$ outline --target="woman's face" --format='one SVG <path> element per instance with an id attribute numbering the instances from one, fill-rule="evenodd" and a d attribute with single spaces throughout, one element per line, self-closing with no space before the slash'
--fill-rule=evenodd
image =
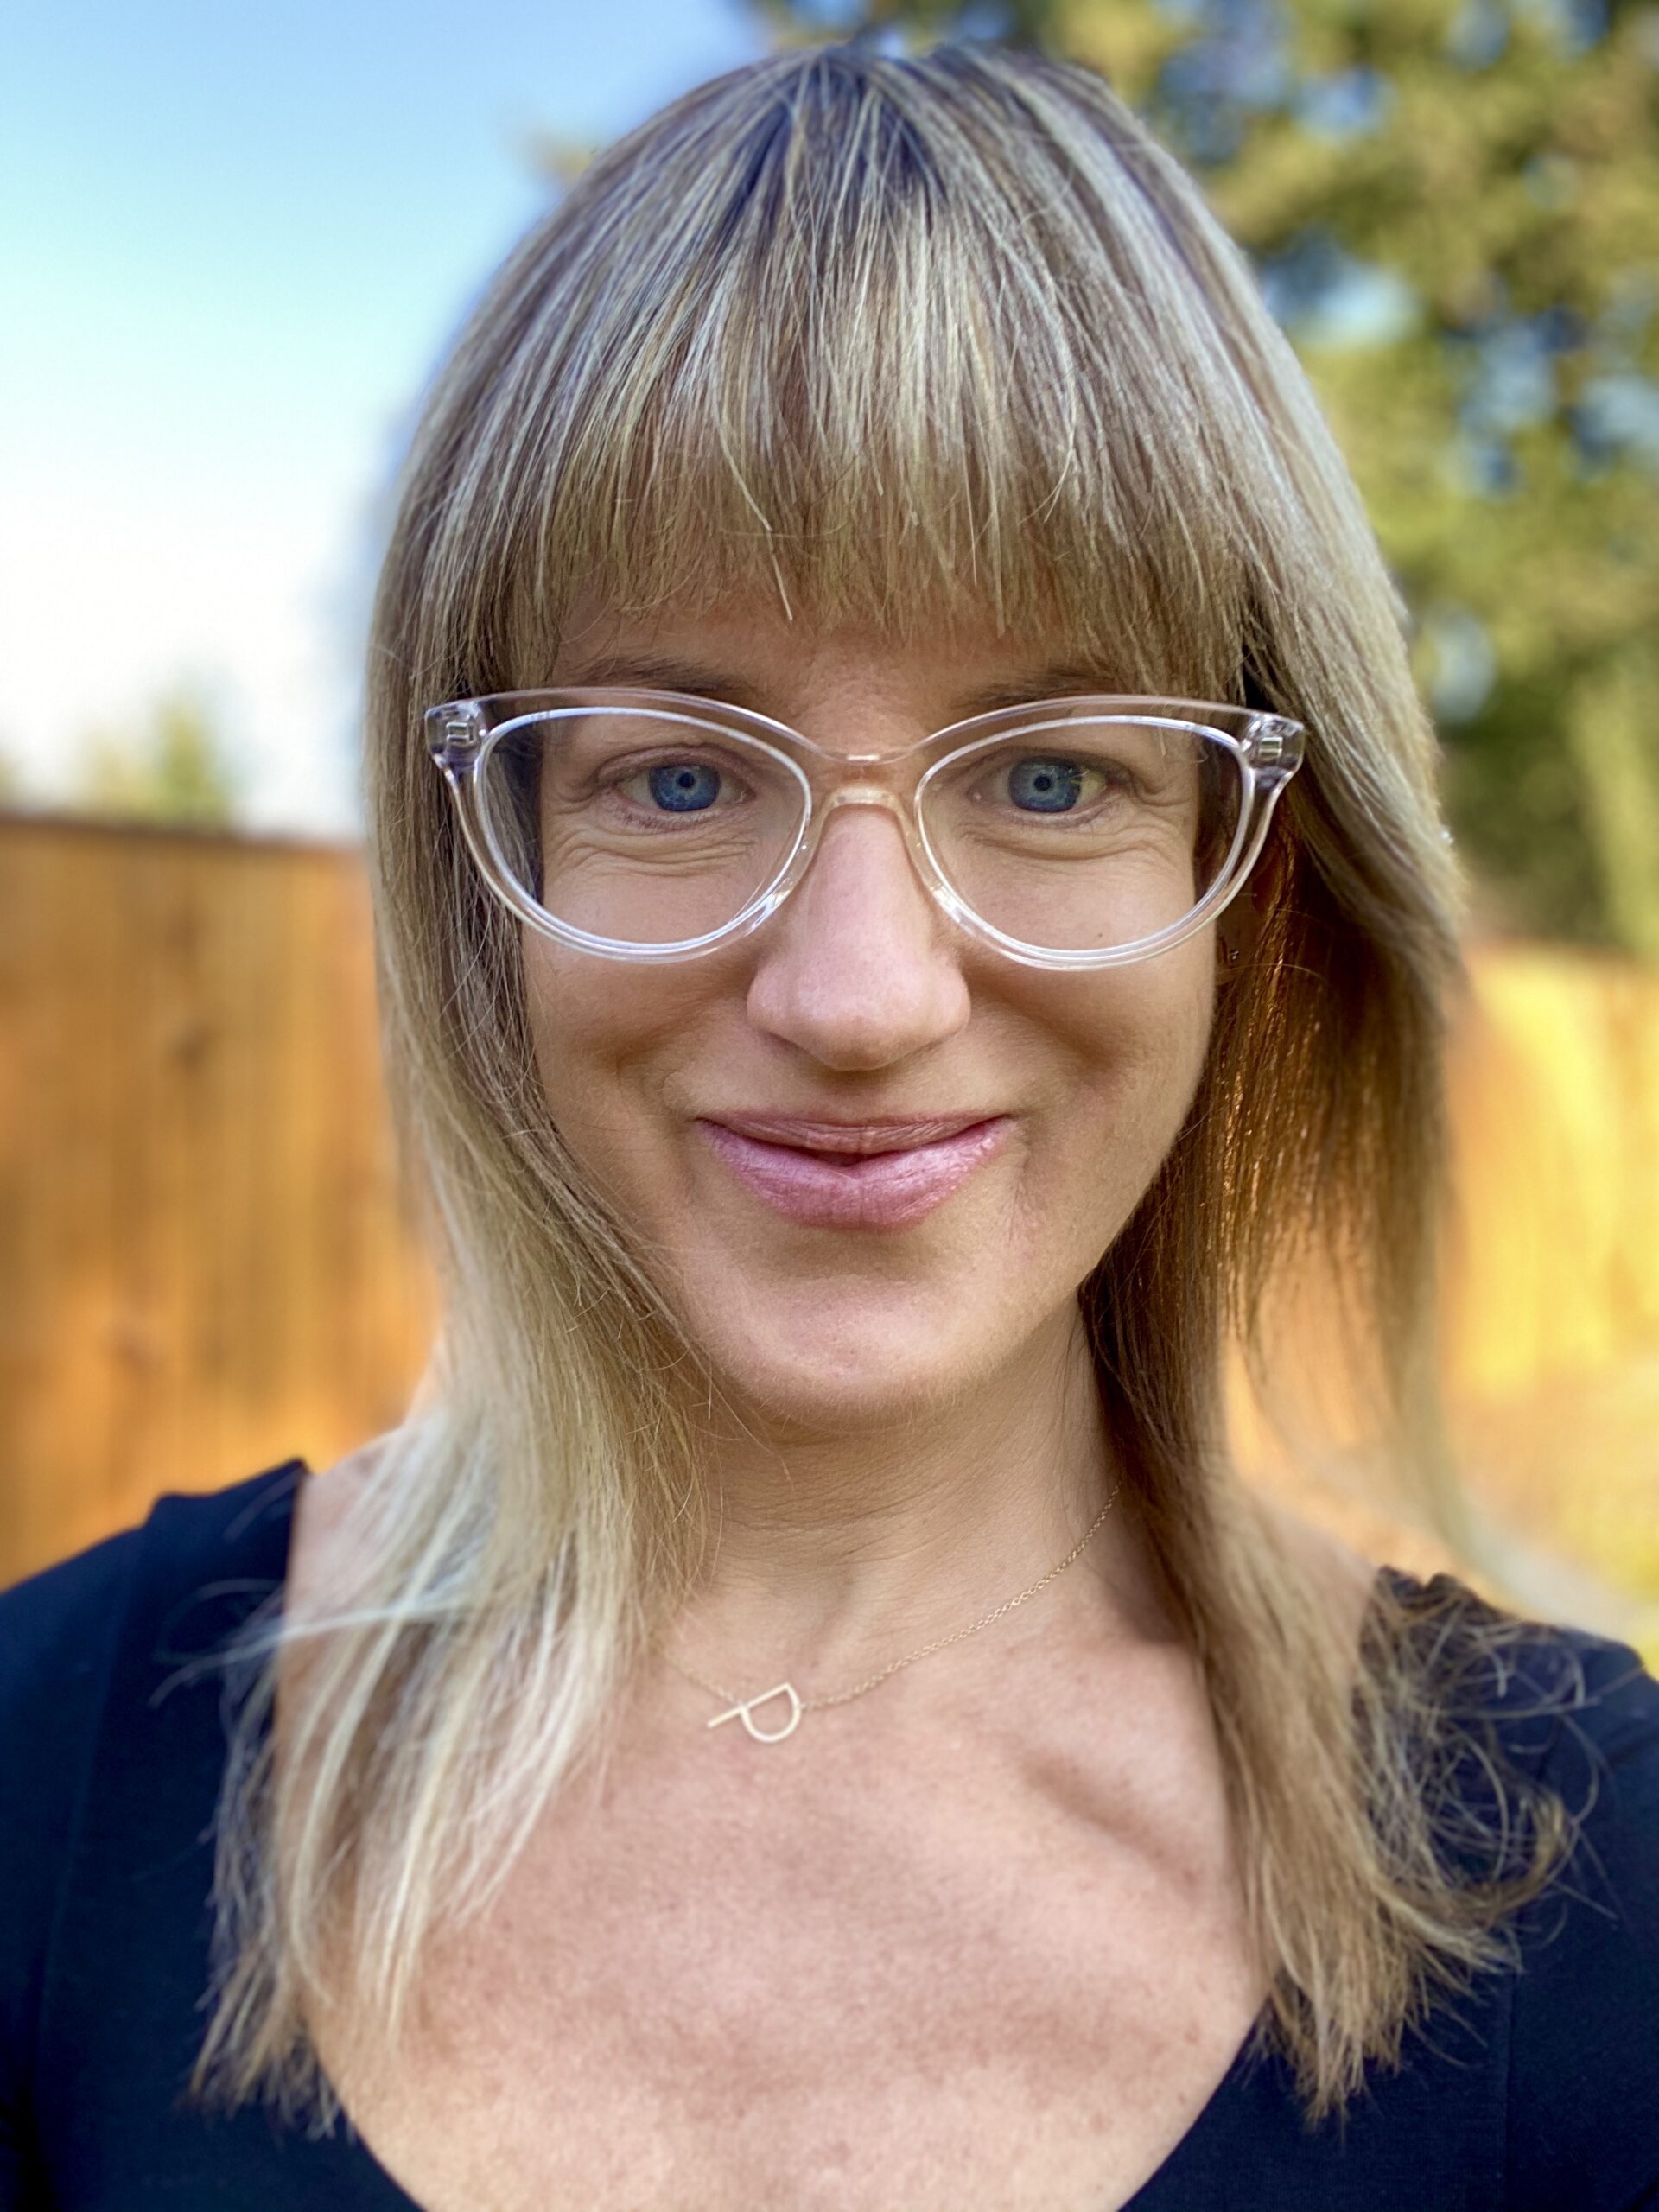
<path id="1" fill-rule="evenodd" d="M 896 821 L 881 808 L 849 804 L 830 817 L 810 869 L 761 929 L 712 955 L 676 963 L 616 963 L 524 932 L 530 1012 L 541 1080 L 562 1137 L 622 1217 L 689 1332 L 738 1400 L 773 1423 L 861 1427 L 918 1412 L 1011 1372 L 1075 1322 L 1077 1287 L 1118 1234 L 1172 1145 L 1196 1088 L 1211 1027 L 1215 984 L 1213 931 L 1116 970 L 1066 974 L 1021 966 L 963 935 L 938 908 L 914 873 Z M 981 694 L 1040 698 L 1063 688 L 1043 672 L 1066 658 L 1063 641 L 990 638 L 974 626 L 944 628 L 925 645 L 897 646 L 872 633 L 807 631 L 766 608 L 620 619 L 588 604 L 573 608 L 549 684 L 601 683 L 701 690 L 773 716 L 831 752 L 896 751 L 976 710 Z M 894 1122 L 969 1123 L 964 1133 L 860 1167 L 849 1147 L 892 1146 Z M 816 1124 L 787 1147 L 730 1124 L 779 1116 Z M 1093 689 L 1134 690 L 1102 672 Z"/>

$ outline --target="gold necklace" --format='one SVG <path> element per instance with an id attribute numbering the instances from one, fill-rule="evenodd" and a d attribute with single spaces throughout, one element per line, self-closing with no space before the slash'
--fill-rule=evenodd
<path id="1" fill-rule="evenodd" d="M 766 1744 L 779 1743 L 793 1733 L 804 1713 L 842 1704 L 873 1689 L 902 1668 L 979 1631 L 1031 1598 L 1077 1559 L 1104 1521 L 1122 1488 L 1121 1481 L 1114 1489 L 1090 1528 L 1066 1555 L 1026 1590 L 1005 1601 L 969 1626 L 922 1646 L 852 1688 L 827 1696 L 804 1700 L 788 1680 L 747 1700 L 702 1678 L 664 1652 L 669 1664 L 693 1684 L 726 1702 L 728 1707 L 704 1725 L 711 1729 L 739 1718 L 753 1740 Z M 769 1732 L 757 1726 L 754 1713 L 780 1696 L 788 1701 L 788 1718 L 781 1727 Z"/>

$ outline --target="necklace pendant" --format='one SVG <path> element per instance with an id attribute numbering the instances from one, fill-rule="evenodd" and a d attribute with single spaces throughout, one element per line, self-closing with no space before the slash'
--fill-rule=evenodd
<path id="1" fill-rule="evenodd" d="M 779 1743 L 792 1734 L 798 1725 L 804 1707 L 792 1685 L 786 1681 L 752 1699 L 737 1703 L 705 1724 L 712 1729 L 734 1718 L 741 1718 L 747 1732 L 753 1740 L 765 1744 Z M 779 1696 L 788 1698 L 790 1708 L 789 1719 L 781 1728 L 769 1732 L 755 1724 L 754 1712 Z"/>

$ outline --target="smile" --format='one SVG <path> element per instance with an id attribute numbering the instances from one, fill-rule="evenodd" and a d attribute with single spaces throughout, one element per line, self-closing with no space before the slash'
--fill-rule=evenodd
<path id="1" fill-rule="evenodd" d="M 852 1130 L 836 1132 L 843 1141 L 827 1149 L 766 1140 L 713 1120 L 701 1119 L 695 1124 L 712 1149 L 745 1187 L 779 1213 L 801 1225 L 836 1229 L 899 1229 L 910 1226 L 945 1202 L 976 1168 L 1002 1150 L 1013 1126 L 1012 1117 L 1003 1115 L 973 1122 L 929 1141 L 893 1143 L 897 1129 L 858 1131 L 858 1140 L 880 1148 L 852 1153 L 843 1147 Z"/>

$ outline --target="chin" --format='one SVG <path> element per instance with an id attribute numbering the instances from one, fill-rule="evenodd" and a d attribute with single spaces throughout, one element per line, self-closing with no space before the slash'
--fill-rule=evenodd
<path id="1" fill-rule="evenodd" d="M 987 1332 L 965 1326 L 960 1296 L 941 1302 L 914 1295 L 876 1294 L 867 1279 L 836 1298 L 826 1298 L 822 1286 L 800 1286 L 793 1297 L 766 1289 L 734 1290 L 717 1305 L 704 1300 L 683 1317 L 688 1330 L 734 1399 L 770 1421 L 803 1428 L 873 1429 L 900 1423 L 959 1397 L 1014 1348 L 985 1341 Z"/>

